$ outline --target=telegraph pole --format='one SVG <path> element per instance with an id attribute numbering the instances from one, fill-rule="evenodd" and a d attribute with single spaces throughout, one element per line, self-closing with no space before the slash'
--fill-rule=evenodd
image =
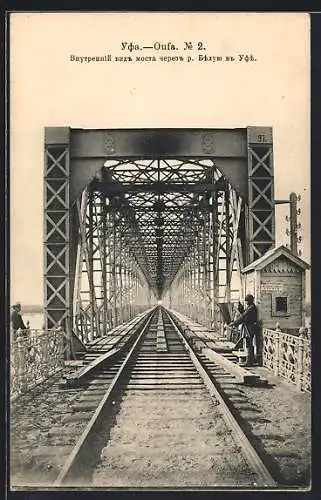
<path id="1" fill-rule="evenodd" d="M 297 196 L 296 194 L 292 192 L 289 197 L 290 203 L 290 247 L 292 251 L 295 255 L 298 255 L 298 233 L 297 212 Z"/>
<path id="2" fill-rule="evenodd" d="M 290 204 L 290 216 L 286 216 L 286 221 L 290 223 L 290 229 L 287 228 L 286 232 L 287 236 L 290 236 L 290 248 L 293 254 L 297 255 L 301 255 L 301 250 L 298 250 L 298 243 L 301 243 L 302 237 L 298 235 L 298 231 L 301 227 L 301 225 L 298 221 L 298 216 L 301 212 L 301 209 L 297 207 L 299 201 L 300 201 L 301 197 L 292 191 L 289 196 L 289 200 L 275 200 L 275 204 Z"/>

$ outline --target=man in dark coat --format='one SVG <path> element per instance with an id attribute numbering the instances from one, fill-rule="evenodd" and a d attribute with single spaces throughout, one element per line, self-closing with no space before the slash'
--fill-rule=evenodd
<path id="1" fill-rule="evenodd" d="M 17 332 L 19 329 L 23 330 L 23 335 L 26 336 L 27 332 L 26 333 L 27 328 L 24 323 L 22 318 L 21 311 L 21 305 L 20 303 L 16 303 L 16 304 L 12 306 L 13 312 L 12 310 L 11 318 L 13 333 L 13 338 L 15 341 L 17 336 Z"/>
<path id="2" fill-rule="evenodd" d="M 258 313 L 256 305 L 254 303 L 254 297 L 249 293 L 245 298 L 246 307 L 244 312 L 240 316 L 240 317 L 232 322 L 229 326 L 237 326 L 241 324 L 243 325 L 243 334 L 246 340 L 246 349 L 247 353 L 245 366 L 252 366 L 254 362 L 254 349 L 253 342 L 254 338 L 257 334 L 258 328 Z"/>

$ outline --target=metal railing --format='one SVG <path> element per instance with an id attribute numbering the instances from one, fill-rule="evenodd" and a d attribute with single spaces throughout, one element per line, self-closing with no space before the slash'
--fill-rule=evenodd
<path id="1" fill-rule="evenodd" d="M 11 400 L 26 392 L 37 385 L 64 368 L 64 361 L 66 345 L 66 334 L 60 329 L 46 331 L 40 330 L 29 330 L 19 331 L 15 339 L 11 341 L 10 358 L 10 396 Z"/>
<path id="2" fill-rule="evenodd" d="M 107 317 L 104 319 L 102 307 L 97 313 L 93 324 L 92 320 L 90 306 L 85 311 L 79 307 L 74 319 L 74 331 L 77 337 L 85 344 L 89 342 L 105 335 L 109 335 L 110 331 L 126 323 L 140 314 L 150 309 L 151 305 L 136 305 L 128 304 L 121 307 L 116 307 L 112 310 L 107 310 Z"/>
<path id="3" fill-rule="evenodd" d="M 235 343 L 241 338 L 242 334 L 238 327 L 231 327 L 226 325 L 224 326 L 223 335 L 226 339 L 228 341 Z"/>
<path id="4" fill-rule="evenodd" d="M 281 329 L 272 330 L 263 328 L 263 365 L 273 371 L 276 376 L 282 377 L 296 385 L 301 391 L 311 391 L 311 342 L 303 335 L 296 336 L 281 332 Z"/>

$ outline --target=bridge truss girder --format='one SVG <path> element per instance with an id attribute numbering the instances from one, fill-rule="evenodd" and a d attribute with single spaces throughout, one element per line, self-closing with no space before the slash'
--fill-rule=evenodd
<path id="1" fill-rule="evenodd" d="M 105 197 L 102 193 L 95 191 L 90 186 L 82 192 L 81 201 L 77 199 L 77 206 L 79 217 L 79 229 L 80 235 L 78 246 L 76 280 L 74 291 L 73 324 L 75 333 L 85 342 L 104 335 L 115 326 L 128 320 L 151 305 L 151 291 L 147 280 L 141 270 L 139 263 L 140 257 L 134 245 L 136 239 L 127 237 L 133 229 L 124 222 L 121 212 L 113 201 Z"/>
<path id="2" fill-rule="evenodd" d="M 235 302 L 242 298 L 243 288 L 241 272 L 245 253 L 244 241 L 241 239 L 242 229 L 245 223 L 245 206 L 244 202 L 230 185 L 225 181 L 221 189 L 209 194 L 207 210 L 203 212 L 203 221 L 198 231 L 194 232 L 193 244 L 189 252 L 183 260 L 180 268 L 166 294 L 164 299 L 167 306 L 178 310 L 187 316 L 211 329 L 216 329 L 221 319 L 219 304 Z"/>
<path id="3" fill-rule="evenodd" d="M 240 284 L 242 267 L 259 257 L 274 244 L 273 146 L 271 129 L 259 127 L 232 130 L 120 130 L 112 131 L 46 128 L 45 145 L 45 232 L 44 238 L 45 258 L 45 321 L 48 328 L 61 324 L 70 332 L 72 328 L 85 342 L 103 334 L 111 328 L 128 319 L 160 297 L 176 308 L 212 328 L 216 327 L 219 316 L 219 302 L 229 302 L 242 294 L 241 284 L 233 291 L 236 275 Z"/>

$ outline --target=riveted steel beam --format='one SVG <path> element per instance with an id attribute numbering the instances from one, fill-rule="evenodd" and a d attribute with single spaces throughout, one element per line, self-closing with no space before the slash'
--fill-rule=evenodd
<path id="1" fill-rule="evenodd" d="M 137 310 L 139 297 L 144 297 L 145 306 L 153 294 L 158 297 L 169 295 L 172 303 L 190 302 L 190 316 L 205 321 L 211 328 L 217 322 L 219 301 L 232 301 L 233 281 L 243 266 L 258 257 L 274 244 L 273 143 L 271 129 L 262 127 L 249 127 L 245 129 L 181 129 L 87 130 L 49 127 L 45 132 L 46 157 L 45 178 L 45 307 L 48 326 L 70 321 L 72 314 L 78 318 L 76 322 L 86 339 L 99 336 Z M 87 198 L 85 210 L 80 198 L 85 191 Z"/>

